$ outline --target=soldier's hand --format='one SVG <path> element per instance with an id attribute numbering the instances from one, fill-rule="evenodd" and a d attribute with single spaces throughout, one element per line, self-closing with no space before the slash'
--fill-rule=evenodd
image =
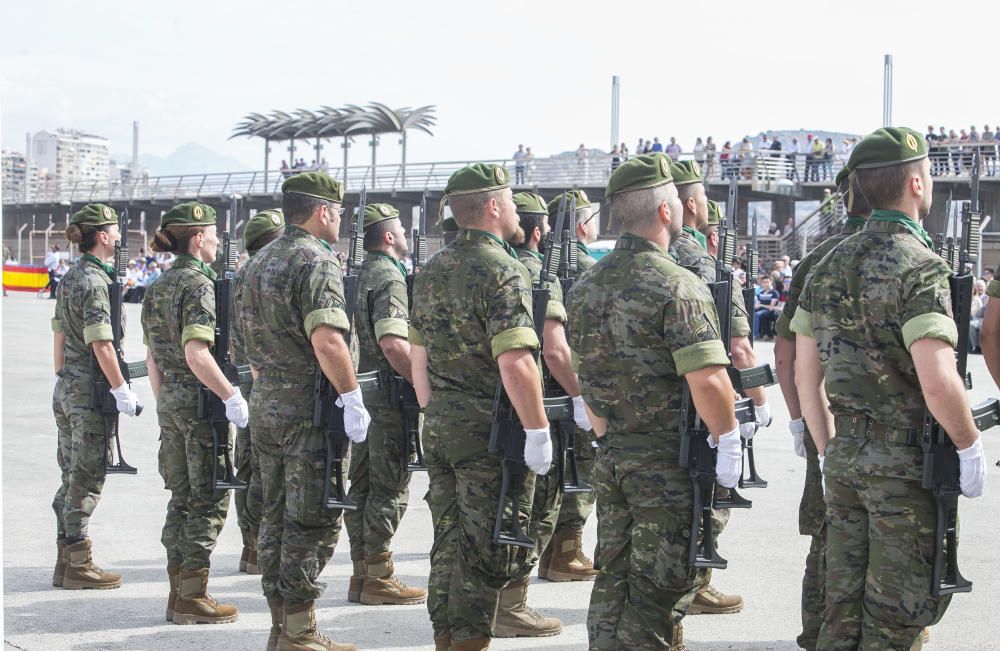
<path id="1" fill-rule="evenodd" d="M 131 416 L 136 416 L 137 410 L 141 409 L 137 394 L 132 391 L 126 382 L 119 387 L 110 390 L 111 394 L 116 398 L 116 406 L 119 412 Z"/>
<path id="2" fill-rule="evenodd" d="M 340 395 L 336 402 L 337 406 L 344 408 L 344 423 L 347 436 L 353 443 L 361 443 L 366 440 L 367 430 L 371 420 L 369 413 L 364 405 L 360 385 L 355 390 Z"/>
<path id="3" fill-rule="evenodd" d="M 802 418 L 790 420 L 789 427 L 790 431 L 793 437 L 793 447 L 796 455 L 804 459 L 806 458 L 806 451 L 804 439 L 805 433 L 805 424 Z"/>
<path id="4" fill-rule="evenodd" d="M 716 472 L 718 484 L 727 488 L 735 488 L 742 473 L 742 451 L 740 426 L 730 432 L 719 437 L 717 444 L 709 433 L 708 440 L 710 447 L 717 448 Z"/>
<path id="5" fill-rule="evenodd" d="M 241 393 L 239 387 L 235 387 L 235 392 L 231 397 L 223 401 L 225 406 L 226 416 L 229 421 L 238 427 L 243 428 L 247 427 L 249 416 L 249 411 L 247 402 Z"/>
<path id="6" fill-rule="evenodd" d="M 592 425 L 586 411 L 586 407 L 582 396 L 578 396 L 573 398 L 572 398 L 574 417 L 574 421 L 579 428 L 585 431 L 591 431 Z"/>
<path id="7" fill-rule="evenodd" d="M 539 429 L 525 429 L 526 434 L 524 452 L 525 463 L 528 468 L 537 474 L 542 475 L 546 474 L 552 466 L 553 448 L 549 427 Z"/>
<path id="8" fill-rule="evenodd" d="M 986 478 L 986 470 L 984 452 L 980 437 L 976 442 L 962 450 L 958 450 L 958 455 L 960 459 L 960 486 L 963 495 L 969 498 L 979 497 L 984 493 Z"/>

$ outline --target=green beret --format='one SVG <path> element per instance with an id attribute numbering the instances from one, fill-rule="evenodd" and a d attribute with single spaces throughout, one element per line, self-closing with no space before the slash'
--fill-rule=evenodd
<path id="1" fill-rule="evenodd" d="M 111 224 L 117 224 L 119 219 L 115 210 L 109 206 L 102 204 L 95 203 L 87 205 L 72 215 L 70 224 L 83 225 L 96 227 Z"/>
<path id="2" fill-rule="evenodd" d="M 364 218 L 364 229 L 370 226 L 383 221 L 399 217 L 400 213 L 396 208 L 386 203 L 370 203 L 365 205 Z"/>
<path id="3" fill-rule="evenodd" d="M 651 188 L 673 182 L 670 159 L 663 154 L 658 154 L 634 156 L 625 161 L 612 173 L 607 185 L 606 196 L 611 197 L 618 193 Z"/>
<path id="4" fill-rule="evenodd" d="M 530 192 L 521 192 L 514 194 L 512 198 L 518 214 L 548 214 L 548 209 L 544 200 L 540 195 Z"/>
<path id="5" fill-rule="evenodd" d="M 670 170 L 675 186 L 678 186 L 703 182 L 703 175 L 701 166 L 697 161 L 691 160 L 684 161 L 672 162 L 670 166 Z"/>
<path id="6" fill-rule="evenodd" d="M 186 202 L 172 207 L 169 211 L 165 213 L 161 219 L 161 229 L 170 225 L 191 226 L 204 226 L 216 224 L 216 213 L 215 209 L 208 205 L 196 202 Z"/>
<path id="7" fill-rule="evenodd" d="M 343 203 L 344 193 L 343 185 L 324 172 L 318 171 L 300 173 L 290 177 L 282 185 L 282 193 L 296 193 L 336 203 Z"/>
<path id="8" fill-rule="evenodd" d="M 712 200 L 708 200 L 708 215 L 707 224 L 711 226 L 716 226 L 721 223 L 722 211 L 719 202 Z"/>
<path id="9" fill-rule="evenodd" d="M 441 226 L 442 232 L 456 232 L 460 230 L 457 223 L 452 215 L 447 215 L 442 219 Z"/>
<path id="10" fill-rule="evenodd" d="M 505 168 L 499 165 L 484 163 L 477 163 L 462 168 L 451 175 L 445 189 L 445 195 L 449 196 L 479 193 L 502 189 L 509 187 L 509 175 Z"/>
<path id="11" fill-rule="evenodd" d="M 863 139 L 853 150 L 847 165 L 850 170 L 878 168 L 903 164 L 922 159 L 928 156 L 926 141 L 919 132 L 903 127 L 888 127 L 879 129 Z"/>
<path id="12" fill-rule="evenodd" d="M 281 230 L 284 226 L 284 217 L 281 209 L 268 209 L 257 212 L 254 216 L 250 218 L 244 230 L 244 249 L 249 250 L 257 240 L 266 235 Z"/>
<path id="13" fill-rule="evenodd" d="M 567 198 L 566 210 L 568 209 L 575 198 L 575 209 L 578 210 L 582 208 L 590 206 L 591 202 L 585 192 L 579 189 L 574 189 L 566 192 Z M 548 214 L 553 218 L 557 216 L 562 195 L 561 193 L 550 201 L 547 206 Z"/>

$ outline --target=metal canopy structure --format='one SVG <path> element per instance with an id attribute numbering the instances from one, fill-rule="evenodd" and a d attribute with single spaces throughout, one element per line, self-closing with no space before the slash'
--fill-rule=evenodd
<path id="1" fill-rule="evenodd" d="M 296 109 L 290 113 L 276 110 L 267 115 L 259 113 L 250 113 L 237 125 L 231 138 L 242 136 L 263 138 L 265 143 L 264 166 L 265 186 L 269 169 L 270 142 L 288 141 L 290 157 L 294 165 L 297 140 L 312 141 L 317 163 L 322 159 L 323 141 L 342 137 L 344 181 L 348 166 L 348 152 L 354 136 L 371 135 L 372 169 L 374 174 L 377 156 L 377 148 L 383 134 L 399 133 L 402 150 L 402 175 L 405 183 L 407 132 L 414 129 L 433 135 L 431 128 L 436 123 L 435 106 L 425 106 L 413 109 L 408 107 L 394 109 L 377 102 L 371 102 L 365 107 L 349 104 L 339 108 L 324 106 L 315 111 Z"/>

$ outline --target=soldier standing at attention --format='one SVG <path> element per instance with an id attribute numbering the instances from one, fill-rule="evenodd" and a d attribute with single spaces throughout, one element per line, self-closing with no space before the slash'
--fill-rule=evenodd
<path id="1" fill-rule="evenodd" d="M 583 550 L 582 537 L 586 521 L 594 509 L 594 492 L 564 494 L 552 540 L 544 547 L 538 563 L 538 577 L 558 582 L 571 581 L 593 581 L 597 573 L 593 566 L 593 562 Z M 596 241 L 598 222 L 590 200 L 583 190 L 572 190 L 567 193 L 566 211 L 575 198 L 575 215 L 566 215 L 568 230 L 571 222 L 575 224 L 577 241 L 577 265 L 574 276 L 578 278 L 596 263 L 586 246 Z M 575 455 L 580 480 L 589 482 L 594 461 L 593 435 L 592 428 L 582 429 L 577 427 Z M 548 203 L 549 225 L 554 224 L 557 215 L 562 194 Z"/>
<path id="2" fill-rule="evenodd" d="M 408 336 L 409 310 L 405 269 L 400 260 L 410 251 L 397 208 L 385 203 L 366 204 L 364 216 L 364 246 L 367 254 L 358 276 L 358 294 L 355 323 L 359 344 L 359 372 L 379 371 L 383 391 L 370 399 L 368 406 L 372 420 L 366 441 L 352 444 L 350 471 L 351 485 L 349 495 L 357 504 L 357 509 L 346 513 L 344 518 L 349 536 L 354 573 L 350 581 L 348 600 L 371 605 L 392 604 L 418 604 L 426 602 L 426 590 L 408 587 L 394 575 L 390 543 L 407 508 L 410 477 L 403 460 L 405 426 L 399 405 L 390 402 L 390 384 L 395 373 L 412 382 Z"/>
<path id="3" fill-rule="evenodd" d="M 314 603 L 326 587 L 318 578 L 333 553 L 340 529 L 340 509 L 327 509 L 323 501 L 325 470 L 325 432 L 313 425 L 315 373 L 317 364 L 334 387 L 344 408 L 344 428 L 352 443 L 364 441 L 370 418 L 364 406 L 345 334 L 351 329 L 345 310 L 342 270 L 329 244 L 337 241 L 344 187 L 323 172 L 306 172 L 291 177 L 283 183 L 282 209 L 286 224 L 281 236 L 248 260 L 240 291 L 240 313 L 254 315 L 241 326 L 246 355 L 257 376 L 250 406 L 254 415 L 253 446 L 259 460 L 265 505 L 258 542 L 262 586 L 273 619 L 268 648 L 286 651 L 354 651 L 355 645 L 334 643 L 317 630 Z"/>
<path id="4" fill-rule="evenodd" d="M 238 429 L 234 451 L 234 461 L 237 479 L 248 483 L 247 489 L 234 491 L 234 500 L 244 545 L 240 563 L 240 571 L 255 575 L 260 574 L 257 547 L 263 499 L 259 465 L 252 448 L 250 428 Z M 266 209 L 258 212 L 249 219 L 244 230 L 244 250 L 252 257 L 263 247 L 281 235 L 284 227 L 284 217 L 279 209 Z M 252 319 L 253 315 L 241 315 L 239 311 L 239 295 L 246 265 L 236 271 L 232 284 L 233 308 L 231 324 L 231 339 L 234 365 L 246 364 L 246 356 L 241 333 L 241 326 L 244 321 Z M 248 399 L 251 394 L 252 380 L 241 384 L 241 390 Z"/>
<path id="5" fill-rule="evenodd" d="M 568 296 L 570 346 L 578 359 L 579 380 L 599 441 L 593 477 L 597 493 L 599 570 L 587 615 L 590 650 L 683 649 L 681 621 L 705 578 L 688 567 L 688 543 L 693 491 L 687 469 L 679 467 L 680 439 L 679 413 L 683 382 L 688 382 L 697 409 L 719 454 L 716 469 L 720 485 L 734 488 L 739 478 L 741 462 L 740 434 L 733 407 L 733 388 L 726 369 L 730 362 L 719 336 L 719 326 L 712 298 L 704 282 L 674 262 L 667 249 L 680 232 L 682 209 L 667 156 L 637 156 L 623 163 L 610 177 L 606 191 L 623 231 L 614 250 L 600 260 L 574 287 Z"/>
<path id="6" fill-rule="evenodd" d="M 796 640 L 801 648 L 814 650 L 822 621 L 825 601 L 826 513 L 818 455 L 811 437 L 807 435 L 796 388 L 794 371 L 795 351 L 795 334 L 791 331 L 790 326 L 805 280 L 813 266 L 848 237 L 862 230 L 871 211 L 863 196 L 850 186 L 854 183 L 849 167 L 844 167 L 836 177 L 838 190 L 844 198 L 848 217 L 838 234 L 832 236 L 808 253 L 798 264 L 792 277 L 787 300 L 776 325 L 777 334 L 774 351 L 779 384 L 791 417 L 790 426 L 795 453 L 806 460 L 806 475 L 799 510 L 799 532 L 812 538 L 807 558 L 802 584 L 801 613 L 803 630 Z"/>
<path id="7" fill-rule="evenodd" d="M 167 553 L 167 569 L 170 585 L 166 617 L 177 624 L 222 623 L 237 621 L 237 607 L 219 603 L 207 593 L 210 557 L 225 522 L 229 501 L 228 490 L 214 490 L 212 469 L 223 460 L 213 455 L 213 432 L 210 423 L 198 417 L 199 390 L 203 384 L 225 402 L 226 417 L 240 428 L 248 425 L 248 406 L 240 391 L 227 380 L 212 355 L 216 327 L 215 272 L 207 265 L 216 259 L 218 244 L 215 209 L 201 203 L 181 203 L 164 214 L 150 247 L 153 251 L 176 253 L 177 261 L 148 288 L 143 301 L 142 322 L 149 375 L 157 402 L 157 413 L 161 431 L 159 467 L 166 488 L 171 493 L 161 539 Z"/>
<path id="8" fill-rule="evenodd" d="M 850 161 L 857 187 L 874 210 L 863 232 L 847 239 L 814 266 L 801 293 L 791 329 L 796 335 L 795 375 L 801 407 L 819 455 L 820 472 L 824 474 L 827 526 L 826 606 L 817 649 L 919 649 L 922 629 L 942 619 L 951 597 L 933 598 L 931 593 L 936 507 L 930 491 L 921 487 L 923 456 L 920 442 L 926 407 L 939 422 L 959 450 L 961 491 L 969 498 L 983 493 L 986 475 L 982 443 L 971 415 L 963 380 L 954 370 L 957 329 L 952 316 L 948 266 L 931 248 L 932 241 L 919 223 L 930 211 L 933 185 L 925 140 L 917 132 L 904 128 L 880 128 L 856 147 Z"/>
<path id="9" fill-rule="evenodd" d="M 506 241 L 517 231 L 518 219 L 505 168 L 491 164 L 473 164 L 453 173 L 445 189 L 459 231 L 455 240 L 432 257 L 416 277 L 413 313 L 409 331 L 414 386 L 425 413 L 424 445 L 430 483 L 429 502 L 434 523 L 428 602 L 437 651 L 480 651 L 488 648 L 501 590 L 524 568 L 530 549 L 493 543 L 493 526 L 502 480 L 501 463 L 488 449 L 498 377 L 525 429 L 524 462 L 533 473 L 546 474 L 552 462 L 552 443 L 542 401 L 542 383 L 533 353 L 540 346 L 533 326 L 530 276 Z M 522 508 L 530 514 L 535 475 L 527 472 L 522 493 Z"/>
<path id="10" fill-rule="evenodd" d="M 138 400 L 121 373 L 114 348 L 110 314 L 109 284 L 117 271 L 105 262 L 114 256 L 115 245 L 120 239 L 118 216 L 112 208 L 102 204 L 89 204 L 73 215 L 66 230 L 66 240 L 79 245 L 82 261 L 67 272 L 57 287 L 55 312 L 52 322 L 55 372 L 57 376 L 52 403 L 58 432 L 57 458 L 61 472 L 61 484 L 52 502 L 57 521 L 57 560 L 52 580 L 53 586 L 69 589 L 108 589 L 121 587 L 121 574 L 103 570 L 93 563 L 88 528 L 89 520 L 100 499 L 106 473 L 105 420 L 100 410 L 90 407 L 91 379 L 91 354 L 95 357 L 110 386 L 120 412 L 134 417 Z"/>

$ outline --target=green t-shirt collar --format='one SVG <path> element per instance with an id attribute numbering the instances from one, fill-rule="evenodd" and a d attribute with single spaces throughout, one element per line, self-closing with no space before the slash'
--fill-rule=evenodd
<path id="1" fill-rule="evenodd" d="M 866 221 L 863 217 L 852 216 L 847 218 L 845 225 L 845 230 L 852 233 L 858 232 L 864 228 Z"/>
<path id="2" fill-rule="evenodd" d="M 102 269 L 112 280 L 115 276 L 116 275 L 114 266 L 106 263 L 90 253 L 85 253 L 82 257 L 83 261 L 88 261 Z"/>
<path id="3" fill-rule="evenodd" d="M 296 225 L 290 224 L 285 224 L 285 232 L 295 235 L 300 236 L 304 235 L 318 242 L 329 252 L 333 252 L 332 246 L 326 241 L 316 237 L 304 229 Z"/>
<path id="4" fill-rule="evenodd" d="M 212 268 L 202 261 L 195 258 L 187 254 L 179 254 L 177 258 L 175 266 L 185 266 L 194 268 L 206 275 L 210 280 L 215 281 L 217 278 L 217 274 Z"/>
<path id="5" fill-rule="evenodd" d="M 489 232 L 477 229 L 468 229 L 464 231 L 466 239 L 481 238 L 485 238 L 493 241 L 502 247 L 507 254 L 515 260 L 518 260 L 517 254 L 509 244 L 494 234 Z"/>
<path id="6" fill-rule="evenodd" d="M 707 238 L 703 234 L 698 231 L 687 225 L 683 225 L 682 230 L 696 240 L 703 249 L 707 250 Z"/>
<path id="7" fill-rule="evenodd" d="M 593 257 L 592 256 L 588 248 L 583 242 L 577 241 L 577 249 L 589 257 Z"/>
<path id="8" fill-rule="evenodd" d="M 370 251 L 367 256 L 374 258 L 381 257 L 390 260 L 405 278 L 407 274 L 406 267 L 396 258 L 382 251 Z"/>
<path id="9" fill-rule="evenodd" d="M 898 224 L 903 226 L 924 243 L 929 249 L 933 250 L 933 240 L 923 227 L 906 214 L 898 211 L 890 210 L 877 209 L 873 211 L 869 221 L 874 222 L 881 222 Z"/>
<path id="10" fill-rule="evenodd" d="M 535 251 L 525 248 L 517 248 L 516 251 L 520 253 L 521 252 L 533 256 L 539 260 L 543 260 L 543 254 L 537 251 Z"/>

